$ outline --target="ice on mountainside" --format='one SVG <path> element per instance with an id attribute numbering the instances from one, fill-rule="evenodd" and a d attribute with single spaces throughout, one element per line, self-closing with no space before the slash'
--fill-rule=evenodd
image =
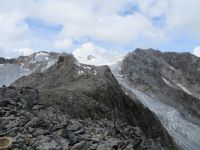
<path id="1" fill-rule="evenodd" d="M 46 52 L 38 52 L 37 54 L 36 52 L 35 60 L 39 62 L 42 61 L 48 61 L 49 59 L 49 54 Z"/>
<path id="2" fill-rule="evenodd" d="M 11 64 L 3 64 L 5 65 L 1 65 L 0 72 L 0 86 L 6 85 L 7 86 L 8 86 L 17 79 L 25 75 L 27 75 L 31 73 L 31 70 L 25 69 L 22 68 L 21 65 Z"/>
<path id="3" fill-rule="evenodd" d="M 164 127 L 167 129 L 171 136 L 175 139 L 176 143 L 184 149 L 187 150 L 199 150 L 200 144 L 199 140 L 200 138 L 200 127 L 188 121 L 174 108 L 170 106 L 163 103 L 155 98 L 153 98 L 143 92 L 138 90 L 132 86 L 130 84 L 120 73 L 121 68 L 118 62 L 110 67 L 112 71 L 112 72 L 118 81 L 122 86 L 123 87 L 134 94 L 143 104 L 143 105 L 147 107 L 156 114 L 159 118 Z M 170 82 L 163 77 L 162 79 L 164 80 L 166 84 L 173 87 Z M 186 89 L 182 88 L 184 87 L 182 85 L 181 87 L 184 91 L 188 89 Z"/>
<path id="4" fill-rule="evenodd" d="M 44 71 L 49 68 L 57 62 L 57 59 L 53 59 L 49 60 L 46 66 L 47 67 L 42 68 L 41 71 Z"/>
<path id="5" fill-rule="evenodd" d="M 47 52 L 38 52 L 28 56 L 22 56 L 18 58 L 14 59 L 14 61 L 13 62 L 8 60 L 8 62 L 4 64 L 0 64 L 0 86 L 4 85 L 8 86 L 13 82 L 19 78 L 30 74 L 33 72 L 40 71 L 44 71 L 56 63 L 57 61 L 58 54 L 55 54 L 55 57 L 54 55 Z"/>
<path id="6" fill-rule="evenodd" d="M 187 93 L 187 94 L 192 95 L 192 94 L 186 87 L 185 88 L 182 84 L 178 83 L 177 84 L 181 89 Z"/>
<path id="7" fill-rule="evenodd" d="M 168 81 L 168 80 L 163 77 L 162 76 L 163 81 L 168 85 L 172 87 L 174 86 Z"/>

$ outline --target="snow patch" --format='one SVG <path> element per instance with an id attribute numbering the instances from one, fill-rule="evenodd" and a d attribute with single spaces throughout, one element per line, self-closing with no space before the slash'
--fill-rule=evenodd
<path id="1" fill-rule="evenodd" d="M 46 66 L 46 67 L 41 69 L 42 72 L 54 65 L 57 61 L 57 59 L 53 59 L 49 61 L 48 62 Z"/>
<path id="2" fill-rule="evenodd" d="M 80 62 L 76 61 L 75 64 L 80 67 L 82 66 Z"/>
<path id="3" fill-rule="evenodd" d="M 171 65 L 170 67 L 174 72 L 175 70 Z"/>
<path id="4" fill-rule="evenodd" d="M 174 86 L 168 81 L 168 80 L 163 77 L 162 76 L 163 81 L 168 85 L 172 87 Z"/>
<path id="5" fill-rule="evenodd" d="M 50 59 L 48 57 L 44 57 L 46 58 L 44 59 L 48 61 Z"/>
<path id="6" fill-rule="evenodd" d="M 198 57 L 200 57 L 200 46 L 199 46 L 195 47 L 195 48 L 192 53 Z"/>
<path id="7" fill-rule="evenodd" d="M 21 63 L 21 70 L 28 71 L 31 69 L 25 68 L 25 64 L 23 63 Z"/>
<path id="8" fill-rule="evenodd" d="M 30 62 L 31 63 L 36 63 L 36 60 L 35 59 L 31 59 Z"/>
<path id="9" fill-rule="evenodd" d="M 80 75 L 84 74 L 84 71 L 83 70 L 79 70 L 78 73 Z"/>
<path id="10" fill-rule="evenodd" d="M 49 54 L 45 52 L 38 52 L 37 54 L 36 52 L 36 57 L 41 56 L 49 56 Z"/>
<path id="11" fill-rule="evenodd" d="M 49 54 L 44 52 L 38 52 L 37 54 L 36 52 L 35 60 L 38 62 L 45 61 L 49 60 L 48 56 L 49 58 Z"/>
<path id="12" fill-rule="evenodd" d="M 181 84 L 179 83 L 177 83 L 177 87 L 178 85 L 182 90 L 186 92 L 187 94 L 192 95 L 192 93 L 185 87 Z"/>
<path id="13" fill-rule="evenodd" d="M 83 66 L 83 68 L 87 70 L 91 70 L 91 67 L 87 66 Z"/>
<path id="14" fill-rule="evenodd" d="M 94 71 L 94 75 L 97 75 L 97 71 L 95 69 Z"/>

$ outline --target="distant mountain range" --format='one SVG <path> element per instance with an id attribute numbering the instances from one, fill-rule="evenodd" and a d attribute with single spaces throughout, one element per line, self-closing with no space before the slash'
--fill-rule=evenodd
<path id="1" fill-rule="evenodd" d="M 17 148 L 19 143 L 28 149 L 43 149 L 47 146 L 57 149 L 103 149 L 107 150 L 118 149 L 123 149 L 127 150 L 136 149 L 174 149 L 199 150 L 200 144 L 200 58 L 188 53 L 161 52 L 151 49 L 138 49 L 124 56 L 116 57 L 106 61 L 107 57 L 88 55 L 86 58 L 80 57 L 75 58 L 72 54 L 60 53 L 37 52 L 29 56 L 21 56 L 15 59 L 10 59 L 0 58 L 0 86 L 4 86 L 0 89 L 0 108 L 1 106 L 0 120 L 5 120 L 0 123 L 0 135 L 14 136 L 16 140 L 13 144 L 13 148 Z M 54 112 L 58 117 L 63 116 L 63 122 L 47 114 Z M 32 136 L 32 143 L 23 142 L 28 136 Z M 22 112 L 26 112 L 28 120 L 24 121 L 23 116 L 19 116 Z M 78 129 L 72 130 L 67 129 L 71 127 L 76 128 L 78 123 Z M 14 116 L 12 112 L 15 107 L 17 112 Z M 19 131 L 23 131 L 21 137 L 18 137 Z M 46 115 L 42 116 L 41 107 Z M 90 122 L 90 129 L 86 122 Z M 39 132 L 35 136 L 34 132 Z M 43 136 L 44 142 L 40 137 Z"/>

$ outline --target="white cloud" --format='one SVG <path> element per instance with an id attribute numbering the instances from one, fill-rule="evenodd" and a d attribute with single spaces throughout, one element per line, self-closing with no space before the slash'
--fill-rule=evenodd
<path id="1" fill-rule="evenodd" d="M 11 13 L 12 14 L 0 14 L 0 31 L 1 35 L 0 38 L 0 43 L 4 43 L 2 45 L 8 48 L 10 48 L 16 41 L 20 41 L 23 37 L 25 32 L 26 33 L 28 31 L 28 27 L 26 23 L 23 21 L 24 17 L 23 15 L 16 13 L 15 14 Z"/>
<path id="2" fill-rule="evenodd" d="M 29 31 L 28 25 L 26 24 L 24 20 L 26 17 L 27 16 L 18 12 L 13 12 L 1 13 L 2 9 L 0 12 L 0 34 L 1 32 L 0 41 L 0 49 L 1 53 L 0 55 L 6 57 L 14 57 L 18 55 L 25 54 L 26 54 L 26 51 L 22 52 L 22 50 L 17 50 L 21 47 L 25 47 L 29 46 L 29 43 L 33 42 L 31 41 L 27 38 L 27 34 Z"/>
<path id="3" fill-rule="evenodd" d="M 193 54 L 199 57 L 200 57 L 200 46 L 198 46 L 193 50 Z"/>
<path id="4" fill-rule="evenodd" d="M 28 28 L 26 24 L 21 20 L 25 18 L 19 14 L 0 14 L 0 32 L 3 34 L 11 37 L 12 36 L 18 35 L 24 33 L 27 29 Z M 10 34 L 12 33 L 13 35 Z"/>
<path id="5" fill-rule="evenodd" d="M 12 51 L 19 53 L 20 55 L 27 56 L 35 52 L 35 51 L 29 48 L 21 48 L 19 49 L 15 49 Z"/>
<path id="6" fill-rule="evenodd" d="M 86 64 L 95 65 L 99 66 L 100 65 L 108 65 L 113 63 L 121 59 L 124 55 L 124 53 L 117 51 L 107 49 L 97 46 L 90 42 L 82 44 L 80 47 L 79 47 L 73 51 L 73 54 L 76 59 L 80 62 Z"/>
<path id="7" fill-rule="evenodd" d="M 169 1 L 170 0 L 147 0 L 149 1 L 145 0 L 137 0 L 137 4 L 141 12 L 145 15 L 151 18 L 162 17 L 160 16 L 165 16 L 168 11 L 170 6 Z"/>
<path id="8" fill-rule="evenodd" d="M 198 0 L 191 0 L 187 1 L 179 0 L 169 0 L 170 4 L 169 14 L 168 12 L 167 17 L 168 26 L 169 26 L 172 28 L 180 29 L 184 30 L 189 34 L 197 36 L 200 40 L 200 19 L 197 18 L 199 18 L 200 10 L 200 1 Z"/>
<path id="9" fill-rule="evenodd" d="M 65 37 L 66 35 L 71 38 L 76 39 L 86 37 L 97 39 L 105 42 L 127 44 L 133 41 L 138 38 L 143 37 L 150 39 L 157 39 L 154 41 L 163 40 L 164 36 L 160 29 L 156 28 L 149 19 L 139 13 L 134 14 L 126 16 L 120 16 L 119 12 L 127 3 L 132 0 L 116 0 L 114 4 L 113 1 L 97 0 L 89 0 L 83 1 L 79 0 L 71 1 L 56 0 L 52 0 L 45 3 L 48 1 L 42 1 L 36 5 L 34 10 L 38 10 L 36 12 L 34 11 L 32 15 L 46 21 L 47 22 L 56 24 L 60 24 L 64 27 L 60 34 L 60 37 Z"/>
<path id="10" fill-rule="evenodd" d="M 73 41 L 71 39 L 67 38 L 65 39 L 60 39 L 55 41 L 54 43 L 54 47 L 58 49 L 62 49 L 69 48 L 73 46 Z"/>
<path id="11" fill-rule="evenodd" d="M 1 49 L 8 50 L 12 51 L 21 47 L 29 47 L 33 49 L 45 49 L 47 50 L 53 47 L 58 51 L 66 48 L 73 47 L 73 43 L 70 39 L 81 41 L 81 40 L 87 38 L 92 40 L 90 41 L 95 41 L 112 45 L 126 46 L 137 44 L 136 42 L 140 41 L 150 43 L 153 45 L 165 43 L 168 38 L 174 38 L 171 34 L 174 30 L 180 29 L 186 32 L 186 34 L 196 35 L 200 40 L 200 19 L 198 19 L 200 12 L 200 0 L 194 0 L 187 1 L 179 0 L 117 0 L 113 1 L 103 0 L 43 0 L 20 0 L 16 1 L 10 0 L 0 0 L 0 45 Z M 62 29 L 59 33 L 55 33 L 55 36 L 51 37 L 45 36 L 40 38 L 38 31 L 33 31 L 25 20 L 27 18 L 32 18 L 41 20 L 48 25 L 61 25 Z M 134 10 L 132 14 L 120 15 L 119 12 L 126 11 L 127 7 L 132 6 L 130 5 L 136 6 L 136 10 Z M 164 19 L 163 26 L 161 27 L 155 25 L 154 19 L 160 18 Z M 138 45 L 141 46 L 140 42 Z"/>

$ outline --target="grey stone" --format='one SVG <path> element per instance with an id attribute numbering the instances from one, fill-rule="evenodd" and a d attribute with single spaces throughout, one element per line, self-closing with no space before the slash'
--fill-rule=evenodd
<path id="1" fill-rule="evenodd" d="M 81 141 L 81 142 L 75 144 L 71 149 L 72 150 L 86 150 L 85 143 L 85 141 Z"/>

